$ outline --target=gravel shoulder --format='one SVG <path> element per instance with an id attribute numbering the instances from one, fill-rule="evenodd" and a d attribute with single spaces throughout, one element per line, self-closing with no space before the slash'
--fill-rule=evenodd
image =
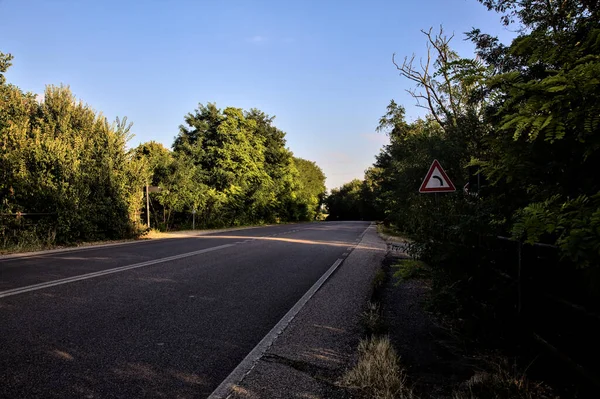
<path id="1" fill-rule="evenodd" d="M 361 337 L 360 315 L 372 293 L 371 283 L 387 252 L 385 242 L 378 236 L 375 226 L 371 224 L 361 241 L 338 269 L 313 297 L 238 385 L 234 389 L 228 398 L 344 398 L 351 397 L 351 393 L 336 385 L 340 377 L 355 360 L 356 348 Z"/>

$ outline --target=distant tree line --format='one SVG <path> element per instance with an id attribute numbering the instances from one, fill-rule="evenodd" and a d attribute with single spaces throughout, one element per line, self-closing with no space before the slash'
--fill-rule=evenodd
<path id="1" fill-rule="evenodd" d="M 375 220 L 380 219 L 381 214 L 377 212 L 372 195 L 372 190 L 370 185 L 371 181 L 369 180 L 370 172 L 368 171 L 365 176 L 364 180 L 355 179 L 345 184 L 338 188 L 334 188 L 325 199 L 325 205 L 328 211 L 327 220 Z"/>
<path id="2" fill-rule="evenodd" d="M 230 107 L 220 110 L 213 104 L 202 105 L 186 116 L 171 150 L 155 142 L 144 143 L 133 149 L 128 149 L 131 125 L 126 118 L 110 123 L 105 117 L 74 97 L 68 87 L 47 86 L 42 100 L 6 82 L 4 74 L 11 65 L 12 55 L 0 53 L 0 249 L 23 245 L 43 245 L 131 237 L 138 235 L 146 228 L 144 186 L 159 186 L 162 191 L 150 193 L 152 224 L 164 230 L 191 227 L 192 212 L 196 212 L 196 227 L 218 227 L 250 224 L 313 220 L 318 212 L 325 193 L 324 174 L 315 163 L 295 157 L 286 147 L 285 134 L 273 125 L 273 118 L 256 109 L 248 111 Z"/>

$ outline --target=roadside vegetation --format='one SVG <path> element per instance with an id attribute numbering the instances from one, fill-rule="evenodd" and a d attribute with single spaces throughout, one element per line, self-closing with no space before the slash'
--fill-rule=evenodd
<path id="1" fill-rule="evenodd" d="M 341 376 L 339 384 L 352 390 L 357 390 L 359 397 L 381 399 L 410 399 L 415 397 L 408 381 L 407 372 L 388 335 L 388 327 L 386 323 L 381 300 L 381 292 L 385 290 L 389 280 L 386 271 L 379 267 L 371 283 L 372 291 L 371 299 L 367 302 L 364 310 L 360 315 L 360 321 L 363 331 L 363 337 L 360 341 L 357 350 L 357 359 L 355 364 Z"/>
<path id="2" fill-rule="evenodd" d="M 160 191 L 150 193 L 150 226 L 162 231 L 191 228 L 194 212 L 196 229 L 314 220 L 318 214 L 325 192 L 325 175 L 314 162 L 295 157 L 286 146 L 285 133 L 274 126 L 272 117 L 256 109 L 247 110 L 231 107 L 221 109 L 211 103 L 199 105 L 197 109 L 185 116 L 171 149 L 155 142 L 142 143 L 137 148 L 129 148 L 132 124 L 124 118 L 110 122 L 100 113 L 77 99 L 66 86 L 48 86 L 42 97 L 27 93 L 5 81 L 4 74 L 11 65 L 12 55 L 0 53 L 0 251 L 30 250 L 59 245 L 137 237 L 147 229 L 145 185 L 158 186 Z"/>
<path id="3" fill-rule="evenodd" d="M 356 361 L 340 378 L 339 384 L 351 390 L 352 396 L 385 399 L 449 398 L 456 399 L 554 399 L 559 397 L 547 384 L 531 380 L 527 375 L 527 370 L 496 351 L 491 351 L 465 344 L 465 336 L 455 328 L 455 320 L 428 311 L 431 298 L 431 277 L 428 266 L 422 262 L 412 259 L 402 252 L 391 250 L 373 278 L 371 297 L 360 316 L 363 334 L 357 349 Z M 380 233 L 385 240 L 391 237 Z"/>
<path id="4" fill-rule="evenodd" d="M 342 383 L 347 386 L 357 388 L 367 397 L 377 399 L 410 399 L 414 397 L 411 390 L 406 386 L 406 376 L 405 371 L 401 365 L 400 360 L 388 337 L 384 336 L 373 336 L 361 340 L 358 349 L 358 360 L 356 365 L 343 376 Z"/>
<path id="5" fill-rule="evenodd" d="M 400 75 L 413 86 L 408 90 L 428 115 L 413 122 L 406 121 L 404 107 L 392 100 L 379 123 L 379 130 L 390 139 L 362 180 L 356 180 L 334 190 L 326 200 L 330 219 L 367 219 L 384 221 L 388 233 L 400 231 L 410 241 L 408 252 L 414 260 L 401 262 L 394 272 L 401 282 L 426 272 L 432 286 L 429 308 L 446 318 L 471 344 L 514 355 L 523 370 L 532 361 L 537 374 L 559 385 L 570 385 L 593 386 L 597 360 L 588 352 L 596 343 L 600 295 L 600 139 L 600 1 L 479 0 L 519 35 L 506 44 L 476 28 L 464 35 L 476 46 L 474 58 L 461 58 L 452 48 L 453 37 L 440 28 L 423 30 L 428 55 L 421 60 L 394 56 L 394 63 Z M 500 375 L 476 377 L 457 397 L 545 397 L 517 391 L 523 379 Z M 419 194 L 419 187 L 433 160 L 438 159 L 458 189 L 455 193 Z M 506 380 L 515 394 L 493 396 L 489 391 L 477 393 L 480 386 L 499 387 Z"/>

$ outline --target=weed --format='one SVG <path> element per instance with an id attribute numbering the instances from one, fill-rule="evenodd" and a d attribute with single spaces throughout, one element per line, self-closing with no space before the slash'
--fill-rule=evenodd
<path id="1" fill-rule="evenodd" d="M 385 284 L 386 276 L 386 275 L 385 271 L 381 268 L 379 268 L 376 273 L 371 283 L 373 290 L 376 290 L 381 287 Z"/>
<path id="2" fill-rule="evenodd" d="M 385 325 L 382 318 L 380 304 L 372 302 L 367 302 L 367 309 L 361 313 L 360 321 L 366 331 L 367 335 L 384 333 L 385 329 Z"/>
<path id="3" fill-rule="evenodd" d="M 430 268 L 424 262 L 416 260 L 410 259 L 405 259 L 392 266 L 395 270 L 393 274 L 394 279 L 396 280 L 395 285 L 398 285 L 403 282 L 410 279 L 419 278 L 431 278 L 431 273 Z"/>

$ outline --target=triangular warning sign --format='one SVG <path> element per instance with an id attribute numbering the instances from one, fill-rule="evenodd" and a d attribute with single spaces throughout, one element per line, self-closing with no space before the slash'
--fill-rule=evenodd
<path id="1" fill-rule="evenodd" d="M 447 175 L 438 161 L 434 160 L 419 190 L 420 193 L 450 192 L 456 191 L 455 187 L 452 182 Z"/>

